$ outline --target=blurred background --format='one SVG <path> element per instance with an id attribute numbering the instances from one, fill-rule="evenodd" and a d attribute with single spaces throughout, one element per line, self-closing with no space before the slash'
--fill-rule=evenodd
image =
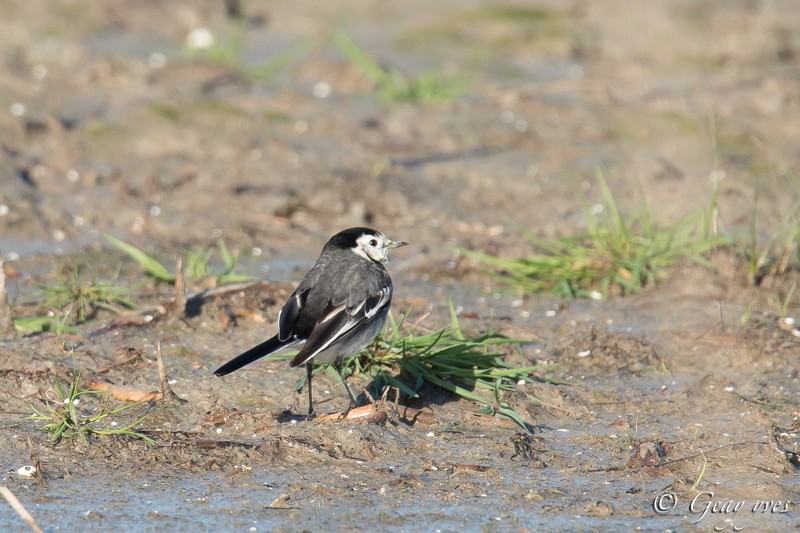
<path id="1" fill-rule="evenodd" d="M 749 235 L 757 214 L 756 230 L 762 240 L 790 221 L 798 199 L 796 138 L 800 135 L 800 12 L 793 1 L 738 0 L 469 2 L 150 1 L 33 1 L 0 3 L 0 180 L 0 252 L 4 257 L 77 248 L 99 242 L 104 231 L 153 251 L 215 242 L 221 235 L 234 247 L 311 260 L 323 239 L 345 226 L 366 224 L 417 244 L 405 260 L 407 267 L 450 270 L 460 261 L 451 244 L 507 256 L 522 256 L 530 250 L 525 231 L 548 239 L 586 229 L 586 207 L 598 202 L 597 173 L 600 169 L 623 213 L 649 205 L 657 220 L 669 222 L 707 206 L 716 189 L 720 230 Z"/>

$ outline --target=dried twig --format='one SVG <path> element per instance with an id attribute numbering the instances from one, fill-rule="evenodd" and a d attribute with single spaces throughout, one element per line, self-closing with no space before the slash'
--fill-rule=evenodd
<path id="1" fill-rule="evenodd" d="M 37 483 L 44 483 L 44 476 L 39 455 L 35 448 L 29 434 L 26 434 L 27 442 L 32 465 L 35 469 L 35 473 L 34 477 Z"/>
<path id="2" fill-rule="evenodd" d="M 200 302 L 213 297 L 214 298 L 226 295 L 235 292 L 247 290 L 253 287 L 266 288 L 270 286 L 270 282 L 262 280 L 256 280 L 226 285 L 198 290 L 190 293 L 185 297 L 189 301 Z"/>
<path id="3" fill-rule="evenodd" d="M 13 336 L 15 332 L 12 313 L 8 303 L 6 287 L 6 279 L 4 267 L 4 262 L 0 259 L 0 335 L 5 338 Z"/>
<path id="4" fill-rule="evenodd" d="M 167 311 L 166 307 L 162 305 L 156 305 L 144 309 L 140 309 L 132 312 L 124 313 L 107 325 L 97 329 L 89 333 L 88 337 L 93 338 L 102 335 L 119 328 L 130 327 L 136 327 L 145 325 L 153 321 L 156 317 L 166 315 Z"/>
<path id="5" fill-rule="evenodd" d="M 162 393 L 162 397 L 167 397 L 171 390 L 169 385 L 165 367 L 163 360 L 162 351 L 160 341 L 157 341 L 156 346 L 156 354 L 159 373 L 161 393 Z"/>
<path id="6" fill-rule="evenodd" d="M 182 318 L 186 313 L 186 299 L 182 257 L 179 256 L 177 260 L 175 279 L 175 290 L 174 309 Z"/>
<path id="7" fill-rule="evenodd" d="M 4 486 L 0 486 L 0 493 L 9 504 L 29 527 L 33 531 L 36 533 L 45 533 L 36 522 L 32 515 L 28 512 L 24 506 L 8 488 Z"/>
<path id="8" fill-rule="evenodd" d="M 160 381 L 161 397 L 165 399 L 175 399 L 184 404 L 186 401 L 178 396 L 170 387 L 165 365 L 163 359 L 161 345 L 160 341 L 157 341 L 156 346 L 156 355 Z"/>

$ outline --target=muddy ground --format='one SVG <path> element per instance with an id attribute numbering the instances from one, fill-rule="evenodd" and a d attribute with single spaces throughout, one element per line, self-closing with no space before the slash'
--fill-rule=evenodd
<path id="1" fill-rule="evenodd" d="M 116 318 L 104 311 L 68 335 L 40 334 L 4 340 L 0 346 L 0 434 L 3 480 L 47 531 L 95 529 L 149 530 L 395 530 L 399 531 L 654 530 L 746 526 L 755 531 L 786 530 L 800 521 L 797 469 L 800 341 L 777 317 L 798 315 L 797 273 L 767 275 L 757 287 L 748 282 L 745 245 L 712 255 L 710 268 L 681 263 L 661 285 L 639 295 L 594 302 L 522 295 L 487 275 L 459 253 L 467 248 L 515 258 L 532 252 L 525 231 L 546 239 L 586 229 L 586 209 L 599 201 L 595 175 L 600 168 L 625 214 L 640 211 L 645 198 L 658 221 L 674 221 L 709 205 L 715 182 L 719 188 L 718 231 L 743 241 L 754 232 L 760 249 L 778 245 L 797 208 L 800 122 L 800 13 L 793 1 L 419 2 L 243 2 L 227 16 L 222 2 L 32 0 L 0 4 L 0 246 L 17 315 L 45 313 L 36 288 L 79 264 L 131 288 L 140 306 L 167 302 L 172 289 L 145 281 L 134 263 L 106 245 L 103 232 L 124 239 L 170 263 L 185 249 L 213 246 L 221 236 L 240 257 L 240 270 L 270 282 L 208 300 L 199 313 L 184 320 L 169 312 L 146 324 L 92 334 Z M 447 326 L 449 300 L 460 310 L 463 328 L 475 334 L 493 328 L 525 341 L 523 359 L 548 365 L 504 399 L 534 425 L 527 456 L 520 454 L 519 428 L 507 421 L 475 414 L 476 406 L 432 388 L 411 405 L 427 413 L 417 420 L 305 422 L 305 395 L 291 392 L 303 373 L 281 361 L 264 361 L 223 379 L 210 375 L 220 363 L 272 334 L 278 308 L 331 233 L 351 225 L 370 225 L 414 244 L 392 257 L 396 313 L 408 308 L 425 331 Z M 82 376 L 157 391 L 157 342 L 178 400 L 154 402 L 140 427 L 158 440 L 157 447 L 124 437 L 65 440 L 53 447 L 27 416 L 52 392 L 55 375 L 68 380 L 74 361 Z M 331 43 L 333 32 L 342 30 L 382 64 L 417 74 L 429 69 L 468 77 L 467 91 L 453 102 L 383 102 L 374 93 L 374 84 Z M 341 386 L 322 373 L 315 386 L 320 412 L 335 412 L 347 404 Z M 206 54 L 187 49 L 187 34 L 207 28 L 217 41 Z M 0 530 L 25 530 L 16 513 L 1 505 Z M 36 462 L 43 475 L 33 480 L 17 475 L 17 468 Z"/>

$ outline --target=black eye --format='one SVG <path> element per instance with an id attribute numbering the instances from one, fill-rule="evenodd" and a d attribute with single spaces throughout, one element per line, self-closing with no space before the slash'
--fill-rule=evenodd
<path id="1" fill-rule="evenodd" d="M 378 245 L 378 241 L 374 238 L 369 241 L 370 246 L 372 246 L 374 247 Z"/>

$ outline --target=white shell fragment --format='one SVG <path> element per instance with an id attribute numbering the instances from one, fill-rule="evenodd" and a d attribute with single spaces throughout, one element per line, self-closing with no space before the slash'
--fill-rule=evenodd
<path id="1" fill-rule="evenodd" d="M 37 469 L 31 465 L 24 465 L 17 470 L 17 475 L 24 477 L 33 477 L 37 474 Z"/>
<path id="2" fill-rule="evenodd" d="M 800 337 L 800 328 L 796 327 L 796 320 L 791 317 L 786 317 L 779 320 L 778 323 L 779 328 L 788 332 L 793 336 Z"/>

